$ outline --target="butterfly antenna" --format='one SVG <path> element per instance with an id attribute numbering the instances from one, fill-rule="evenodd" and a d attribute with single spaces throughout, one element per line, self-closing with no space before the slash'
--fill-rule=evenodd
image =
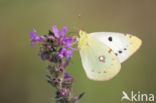
<path id="1" fill-rule="evenodd" d="M 81 14 L 78 14 L 78 19 L 79 17 L 81 27 L 84 28 L 84 25 L 82 21 L 82 17 Z M 83 30 L 83 29 L 82 28 L 82 30 Z"/>
<path id="2" fill-rule="evenodd" d="M 81 14 L 78 14 L 78 18 L 80 21 L 80 25 L 83 29 L 84 25 L 82 21 L 82 17 Z M 78 31 L 83 30 L 83 31 L 85 30 L 74 26 L 73 25 L 73 29 L 74 29 Z"/>
<path id="3" fill-rule="evenodd" d="M 78 31 L 81 30 L 80 28 L 73 26 L 73 29 L 78 30 Z"/>
<path id="4" fill-rule="evenodd" d="M 83 25 L 81 14 L 78 14 L 78 18 L 80 21 L 80 25 L 83 29 L 84 25 L 84 23 Z M 73 29 L 77 30 L 77 31 L 81 30 L 85 30 L 74 26 L 73 25 Z"/>

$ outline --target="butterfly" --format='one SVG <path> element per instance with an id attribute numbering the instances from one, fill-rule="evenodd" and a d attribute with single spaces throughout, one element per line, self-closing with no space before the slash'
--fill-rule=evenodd
<path id="1" fill-rule="evenodd" d="M 121 67 L 121 63 L 122 63 L 125 61 L 133 54 L 139 49 L 142 43 L 141 39 L 140 39 L 137 37 L 130 34 L 119 33 L 113 32 L 100 32 L 88 33 L 84 31 L 80 30 L 79 34 L 80 36 L 78 46 L 81 58 L 82 64 L 83 67 L 88 78 L 92 80 L 99 81 L 104 81 L 109 80 L 116 76 L 119 72 Z"/>

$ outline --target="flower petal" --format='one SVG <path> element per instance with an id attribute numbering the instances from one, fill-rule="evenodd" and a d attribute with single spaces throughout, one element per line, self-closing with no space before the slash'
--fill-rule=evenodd
<path id="1" fill-rule="evenodd" d="M 32 42 L 31 45 L 33 48 L 35 44 L 35 42 Z"/>
<path id="2" fill-rule="evenodd" d="M 31 46 L 32 44 L 32 48 L 35 44 L 36 43 L 40 41 L 41 39 L 41 37 L 37 35 L 37 31 L 33 28 L 33 32 L 30 32 L 31 39 L 30 39 L 32 42 Z"/>
<path id="3" fill-rule="evenodd" d="M 68 73 L 64 73 L 64 79 L 70 79 L 68 78 L 72 79 L 72 78 Z"/>
<path id="4" fill-rule="evenodd" d="M 65 36 L 68 29 L 68 27 L 66 26 L 64 26 L 62 31 L 61 32 L 61 37 L 64 37 Z"/>
<path id="5" fill-rule="evenodd" d="M 53 30 L 54 36 L 59 39 L 60 38 L 59 34 L 59 30 L 57 28 L 55 24 L 52 28 Z"/>
<path id="6" fill-rule="evenodd" d="M 70 44 L 66 45 L 63 47 L 67 49 L 72 47 L 72 45 L 68 45 Z"/>
<path id="7" fill-rule="evenodd" d="M 62 43 L 65 44 L 71 44 L 72 46 L 73 42 L 73 38 L 71 37 L 64 37 Z"/>
<path id="8" fill-rule="evenodd" d="M 36 33 L 38 32 L 33 28 L 32 29 L 34 33 Z"/>
<path id="9" fill-rule="evenodd" d="M 61 59 L 64 57 L 62 53 L 60 53 L 59 56 Z"/>
<path id="10" fill-rule="evenodd" d="M 72 56 L 72 52 L 75 50 L 74 49 L 66 51 L 65 55 L 67 58 L 71 58 Z"/>

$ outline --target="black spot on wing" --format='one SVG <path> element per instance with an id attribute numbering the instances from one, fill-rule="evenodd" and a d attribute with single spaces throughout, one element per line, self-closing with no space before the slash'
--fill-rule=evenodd
<path id="1" fill-rule="evenodd" d="M 119 56 L 117 55 L 119 54 L 115 53 L 116 56 Z"/>
<path id="2" fill-rule="evenodd" d="M 121 50 L 118 51 L 121 55 L 122 51 Z"/>
<path id="3" fill-rule="evenodd" d="M 111 42 L 113 40 L 111 36 L 107 38 L 109 39 L 108 40 Z"/>

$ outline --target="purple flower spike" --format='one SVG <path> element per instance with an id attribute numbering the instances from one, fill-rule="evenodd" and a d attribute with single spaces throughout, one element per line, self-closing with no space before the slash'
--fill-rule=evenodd
<path id="1" fill-rule="evenodd" d="M 65 36 L 68 29 L 68 27 L 66 26 L 64 26 L 62 31 L 61 32 L 61 37 L 64 37 Z"/>
<path id="2" fill-rule="evenodd" d="M 59 33 L 59 31 L 55 25 L 52 27 L 54 35 L 58 40 L 60 38 Z"/>
<path id="3" fill-rule="evenodd" d="M 33 32 L 30 32 L 31 38 L 30 40 L 32 41 L 32 47 L 34 47 L 35 43 L 36 43 L 41 40 L 41 37 L 37 35 L 37 31 L 33 28 L 32 27 Z"/>
<path id="4" fill-rule="evenodd" d="M 67 73 L 64 74 L 64 79 L 72 79 L 72 77 Z"/>
<path id="5" fill-rule="evenodd" d="M 73 95 L 72 92 L 72 85 L 73 87 L 74 78 L 67 73 L 66 74 L 66 69 L 70 62 L 72 55 L 72 53 L 76 50 L 71 47 L 75 44 L 74 43 L 75 39 L 71 37 L 67 37 L 67 33 L 68 27 L 66 26 L 65 25 L 61 31 L 57 30 L 59 29 L 55 26 L 56 25 L 52 26 L 52 32 L 50 29 L 48 35 L 39 36 L 38 37 L 37 32 L 34 28 L 32 32 L 30 32 L 31 38 L 31 45 L 34 46 L 36 42 L 40 42 L 41 43 L 40 48 L 40 52 L 38 55 L 40 56 L 42 60 L 46 60 L 50 62 L 50 63 L 47 68 L 49 73 L 50 74 L 46 75 L 47 80 L 50 85 L 56 88 L 56 94 L 55 98 L 57 99 L 54 99 L 56 103 L 65 103 L 63 102 L 70 103 L 75 103 L 82 97 L 83 93 L 78 96 Z"/>

